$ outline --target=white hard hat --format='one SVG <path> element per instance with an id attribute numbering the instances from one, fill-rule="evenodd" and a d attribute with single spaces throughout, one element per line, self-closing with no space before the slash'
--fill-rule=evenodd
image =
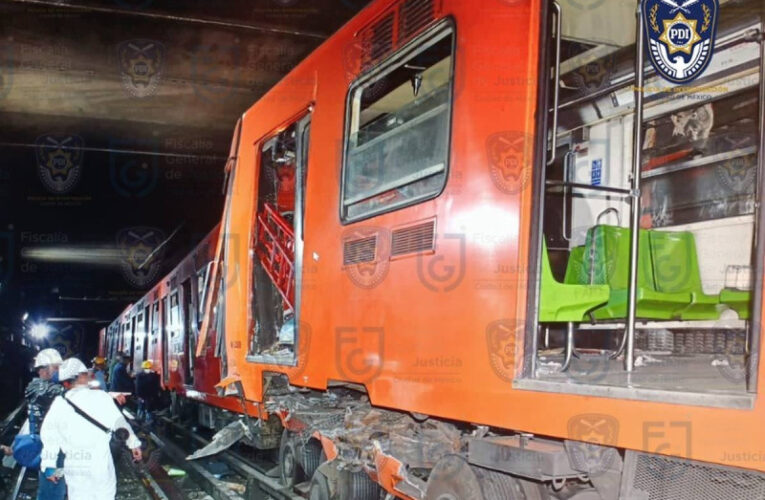
<path id="1" fill-rule="evenodd" d="M 34 368 L 38 368 L 47 366 L 52 365 L 57 365 L 62 363 L 62 358 L 58 350 L 52 348 L 48 348 L 40 351 L 37 355 L 34 360 Z"/>
<path id="2" fill-rule="evenodd" d="M 88 369 L 82 361 L 76 358 L 70 358 L 62 362 L 58 372 L 60 381 L 67 381 L 76 378 L 80 374 L 88 372 Z"/>

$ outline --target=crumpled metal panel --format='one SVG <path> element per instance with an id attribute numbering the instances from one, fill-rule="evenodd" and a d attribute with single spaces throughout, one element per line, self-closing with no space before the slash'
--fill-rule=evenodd
<path id="1" fill-rule="evenodd" d="M 269 411 L 287 411 L 290 419 L 298 419 L 305 425 L 301 435 L 307 441 L 316 430 L 333 441 L 337 448 L 341 466 L 356 470 L 362 468 L 374 469 L 375 443 L 383 453 L 394 457 L 411 468 L 432 468 L 441 456 L 458 452 L 464 447 L 460 431 L 452 424 L 430 419 L 419 422 L 406 413 L 372 407 L 368 401 L 349 396 L 344 397 L 333 394 L 327 394 L 317 397 L 309 394 L 295 393 L 272 398 L 266 406 Z"/>
<path id="2" fill-rule="evenodd" d="M 188 460 L 193 460 L 209 456 L 214 455 L 229 448 L 235 443 L 244 438 L 253 439 L 250 431 L 242 420 L 236 420 L 223 428 L 214 435 L 212 441 L 204 447 L 197 450 L 186 458 Z"/>

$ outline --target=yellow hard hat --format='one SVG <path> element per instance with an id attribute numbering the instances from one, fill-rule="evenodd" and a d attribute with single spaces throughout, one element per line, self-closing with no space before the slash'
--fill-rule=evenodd
<path id="1" fill-rule="evenodd" d="M 106 359 L 103 357 L 98 356 L 94 358 L 93 358 L 92 362 L 97 365 L 100 364 L 104 364 L 106 363 Z"/>
<path id="2" fill-rule="evenodd" d="M 143 369 L 148 369 L 152 368 L 152 364 L 153 365 L 151 360 L 144 360 L 141 365 Z"/>

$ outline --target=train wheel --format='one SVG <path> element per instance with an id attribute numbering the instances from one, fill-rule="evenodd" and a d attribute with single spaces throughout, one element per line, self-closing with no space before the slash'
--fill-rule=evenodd
<path id="1" fill-rule="evenodd" d="M 332 498 L 328 480 L 325 474 L 320 471 L 316 471 L 313 476 L 310 484 L 309 495 L 309 500 L 331 500 Z"/>
<path id="2" fill-rule="evenodd" d="M 283 432 L 279 452 L 279 465 L 282 484 L 288 487 L 292 487 L 297 484 L 305 480 L 305 475 L 299 461 L 299 455 L 297 451 L 298 446 L 295 438 L 286 428 Z"/>
<path id="3" fill-rule="evenodd" d="M 524 479 L 519 478 L 506 474 L 476 467 L 472 467 L 479 480 L 485 500 L 545 500 L 549 498 L 546 488 L 543 484 Z"/>
<path id="4" fill-rule="evenodd" d="M 303 446 L 302 461 L 304 473 L 306 478 L 312 478 L 319 465 L 326 460 L 321 444 L 317 439 L 309 439 L 307 443 Z"/>
<path id="5" fill-rule="evenodd" d="M 456 455 L 448 455 L 440 460 L 432 470 L 426 486 L 425 500 L 486 500 L 481 490 L 480 484 L 476 474 L 464 458 Z"/>
<path id="6" fill-rule="evenodd" d="M 365 500 L 379 500 L 382 492 L 382 488 L 377 483 L 372 480 L 364 470 L 355 472 L 347 471 L 343 471 L 338 482 L 338 498 L 344 499 Z"/>
<path id="7" fill-rule="evenodd" d="M 440 460 L 431 472 L 426 489 L 425 500 L 547 500 L 549 496 L 543 484 L 515 477 L 507 474 L 469 465 L 465 459 L 456 455 L 450 455 Z"/>

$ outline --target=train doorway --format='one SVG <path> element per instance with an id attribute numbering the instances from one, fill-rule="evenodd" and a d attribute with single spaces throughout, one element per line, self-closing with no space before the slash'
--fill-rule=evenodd
<path id="1" fill-rule="evenodd" d="M 305 190 L 308 166 L 308 148 L 310 132 L 310 114 L 286 126 L 284 130 L 262 141 L 259 146 L 259 163 L 257 185 L 257 197 L 253 247 L 252 314 L 248 361 L 290 365 L 296 363 L 299 334 L 300 292 L 302 283 L 305 204 Z"/>
<path id="2" fill-rule="evenodd" d="M 723 5 L 713 61 L 700 80 L 680 90 L 648 69 L 634 23 L 605 27 L 597 19 L 634 19 L 627 13 L 610 12 L 635 6 L 613 2 L 591 11 L 580 11 L 565 1 L 553 22 L 550 56 L 557 85 L 550 86 L 547 157 L 537 192 L 539 213 L 537 282 L 525 347 L 531 351 L 518 388 L 739 408 L 753 407 L 760 336 L 759 313 L 762 248 L 757 248 L 762 178 L 761 142 L 763 117 L 762 50 L 750 34 L 762 25 Z"/>

